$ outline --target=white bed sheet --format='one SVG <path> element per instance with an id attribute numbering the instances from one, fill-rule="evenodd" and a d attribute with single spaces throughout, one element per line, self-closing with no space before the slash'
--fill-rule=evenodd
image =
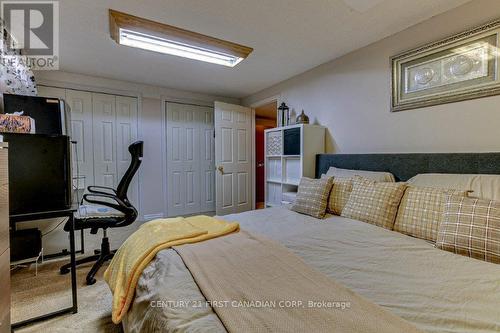
<path id="1" fill-rule="evenodd" d="M 437 249 L 428 242 L 358 221 L 335 216 L 320 220 L 293 212 L 284 207 L 280 207 L 225 216 L 226 220 L 239 222 L 242 228 L 255 233 L 259 233 L 280 242 L 310 265 L 356 292 L 413 324 L 423 331 L 467 333 L 500 332 L 500 266 L 457 255 Z M 160 252 L 143 274 L 139 282 L 134 303 L 124 322 L 126 332 L 225 332 L 224 328 L 210 307 L 198 308 L 180 306 L 174 303 L 170 306 L 154 307 L 150 303 L 160 300 L 204 300 L 189 272 L 173 249 Z"/>

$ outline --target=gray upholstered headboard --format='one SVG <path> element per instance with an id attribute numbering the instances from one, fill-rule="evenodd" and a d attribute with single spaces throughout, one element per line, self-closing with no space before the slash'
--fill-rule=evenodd
<path id="1" fill-rule="evenodd" d="M 420 173 L 443 173 L 476 174 L 500 174 L 500 153 L 406 153 L 404 154 L 320 154 L 316 156 L 316 178 L 326 172 L 330 166 L 347 169 L 391 172 L 398 181 L 405 181 Z"/>

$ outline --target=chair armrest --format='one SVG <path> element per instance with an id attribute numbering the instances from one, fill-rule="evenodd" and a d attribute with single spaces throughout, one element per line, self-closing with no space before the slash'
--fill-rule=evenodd
<path id="1" fill-rule="evenodd" d="M 110 194 L 112 193 L 108 193 L 111 192 L 115 195 L 117 194 L 115 189 L 109 187 L 99 186 L 88 186 L 87 188 L 88 192 L 98 194 Z M 106 191 L 101 191 L 101 190 L 105 190 Z M 108 192 L 104 192 L 107 191 L 109 191 Z"/>
<path id="2" fill-rule="evenodd" d="M 120 199 L 114 195 L 102 193 L 89 193 L 91 194 L 86 194 L 83 196 L 83 200 L 88 202 L 91 203 L 100 205 L 110 207 L 119 211 L 127 215 L 134 211 L 133 210 L 133 209 L 129 207 Z M 98 198 L 104 198 L 113 200 L 119 204 L 94 199 L 90 199 L 93 197 Z"/>

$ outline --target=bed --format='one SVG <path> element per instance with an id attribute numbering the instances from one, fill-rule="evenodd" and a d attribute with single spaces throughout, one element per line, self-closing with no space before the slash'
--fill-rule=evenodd
<path id="1" fill-rule="evenodd" d="M 500 332 L 500 265 L 484 262 L 436 249 L 431 243 L 359 221 L 333 216 L 320 220 L 293 212 L 286 206 L 225 216 L 226 220 L 239 222 L 242 229 L 271 238 L 286 247 L 312 267 L 394 314 L 413 324 L 419 329 L 426 332 Z M 210 306 L 187 306 L 175 302 L 189 300 L 192 305 L 205 300 L 189 271 L 174 249 L 162 250 L 143 272 L 137 286 L 133 305 L 123 321 L 124 332 L 226 332 L 224 326 Z M 391 171 L 398 180 L 407 180 L 415 174 L 434 172 L 500 174 L 500 153 L 487 154 L 392 154 L 370 155 L 318 155 L 316 163 L 318 177 L 331 166 L 353 169 Z"/>

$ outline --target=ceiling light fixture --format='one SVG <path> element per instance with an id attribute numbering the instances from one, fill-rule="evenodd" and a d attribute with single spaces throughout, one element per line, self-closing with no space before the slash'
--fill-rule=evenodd
<path id="1" fill-rule="evenodd" d="M 116 11 L 110 9 L 109 12 L 111 37 L 119 44 L 157 52 L 202 61 L 231 67 L 235 66 L 247 57 L 253 50 L 252 48 L 193 32 L 172 26 L 152 21 Z"/>

